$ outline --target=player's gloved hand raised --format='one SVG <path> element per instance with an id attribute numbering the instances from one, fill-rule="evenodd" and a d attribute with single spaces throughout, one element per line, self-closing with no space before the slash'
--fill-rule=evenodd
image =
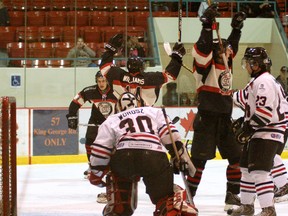
<path id="1" fill-rule="evenodd" d="M 183 57 L 186 53 L 186 51 L 184 45 L 181 43 L 176 42 L 173 48 L 171 55 L 171 57 L 175 59 L 179 62 L 182 63 L 182 59 Z"/>
<path id="2" fill-rule="evenodd" d="M 108 170 L 104 169 L 106 170 L 91 170 L 91 173 L 89 177 L 89 180 L 91 184 L 99 187 L 104 187 L 106 186 L 106 182 L 103 181 L 104 176 L 108 173 Z"/>
<path id="3" fill-rule="evenodd" d="M 67 114 L 66 117 L 68 121 L 68 128 L 75 130 L 77 129 L 78 123 L 78 117 L 76 116 Z"/>
<path id="4" fill-rule="evenodd" d="M 200 22 L 201 21 L 204 28 L 211 28 L 214 21 L 215 21 L 215 17 L 219 16 L 220 14 L 218 12 L 218 4 L 216 3 L 211 4 L 206 10 L 205 10 L 203 14 L 200 18 Z"/>
<path id="5" fill-rule="evenodd" d="M 107 44 L 105 44 L 105 49 L 110 51 L 114 53 L 114 54 L 118 52 L 118 50 L 122 47 L 123 41 L 123 34 L 117 34 L 115 35 L 111 38 Z"/>
<path id="6" fill-rule="evenodd" d="M 232 19 L 231 26 L 234 29 L 240 29 L 238 30 L 242 29 L 244 24 L 243 23 L 245 19 L 246 21 L 247 14 L 241 11 L 239 12 L 237 12 Z"/>
<path id="7" fill-rule="evenodd" d="M 239 143 L 244 144 L 248 142 L 251 138 L 255 131 L 252 127 L 248 121 L 247 121 L 243 123 L 241 128 L 240 129 L 236 131 L 235 136 L 237 140 Z"/>

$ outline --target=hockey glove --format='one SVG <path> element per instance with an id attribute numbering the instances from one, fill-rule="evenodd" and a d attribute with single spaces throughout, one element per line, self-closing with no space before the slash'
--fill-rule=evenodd
<path id="1" fill-rule="evenodd" d="M 241 127 L 244 122 L 244 117 L 241 117 L 237 119 L 238 120 L 233 121 L 232 126 L 233 133 L 236 134 L 236 133 Z"/>
<path id="2" fill-rule="evenodd" d="M 105 44 L 105 49 L 110 51 L 114 54 L 118 52 L 118 51 L 121 47 L 123 43 L 123 34 L 117 34 L 111 38 L 107 44 Z"/>
<path id="3" fill-rule="evenodd" d="M 245 13 L 241 11 L 239 12 L 237 12 L 232 19 L 231 26 L 234 29 L 240 29 L 238 30 L 242 29 L 244 24 L 243 23 L 244 20 L 246 20 L 246 13 Z"/>
<path id="4" fill-rule="evenodd" d="M 68 121 L 68 128 L 75 130 L 77 129 L 78 123 L 78 117 L 76 116 L 71 115 L 67 114 L 66 117 Z"/>
<path id="5" fill-rule="evenodd" d="M 175 44 L 172 51 L 171 56 L 171 57 L 175 59 L 179 62 L 182 63 L 182 59 L 183 57 L 186 53 L 186 51 L 184 45 L 181 43 L 175 43 Z"/>
<path id="6" fill-rule="evenodd" d="M 205 28 L 212 28 L 212 25 L 215 20 L 215 16 L 216 17 L 220 15 L 218 12 L 218 4 L 216 3 L 211 4 L 206 10 L 205 10 L 203 14 L 200 18 L 201 23 L 202 21 L 202 26 Z"/>
<path id="7" fill-rule="evenodd" d="M 104 176 L 108 173 L 108 170 L 104 169 L 106 170 L 101 171 L 103 170 L 91 170 L 91 173 L 89 177 L 89 180 L 91 184 L 99 187 L 104 187 L 106 186 L 106 182 L 103 181 Z"/>
<path id="8" fill-rule="evenodd" d="M 173 165 L 174 172 L 175 174 L 179 174 L 179 172 L 183 172 L 185 174 L 183 175 L 188 175 L 192 177 L 194 176 L 196 170 L 184 146 L 182 142 L 178 141 L 176 141 L 175 143 L 178 151 L 177 153 L 178 153 L 180 160 L 181 161 L 178 161 L 175 153 L 173 149 L 173 148 L 172 144 L 167 145 L 167 147 L 168 151 L 171 156 L 171 160 Z"/>
<path id="9" fill-rule="evenodd" d="M 238 142 L 242 144 L 244 144 L 248 142 L 251 138 L 255 131 L 249 123 L 248 121 L 247 121 L 243 123 L 241 128 L 236 131 L 235 136 Z"/>

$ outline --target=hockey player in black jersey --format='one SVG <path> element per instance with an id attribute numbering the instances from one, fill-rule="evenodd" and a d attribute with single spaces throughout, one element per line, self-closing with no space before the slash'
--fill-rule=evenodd
<path id="1" fill-rule="evenodd" d="M 270 70 L 272 63 L 265 49 L 261 47 L 248 47 L 245 52 L 242 62 L 242 67 L 247 70 L 251 77 L 250 81 L 243 90 L 242 94 L 234 93 L 234 101 L 238 103 L 243 100 L 245 106 L 243 123 L 235 133 L 237 140 L 244 145 L 240 163 L 242 175 L 241 182 L 241 206 L 228 212 L 233 216 L 250 215 L 254 215 L 254 202 L 256 194 L 262 211 L 256 216 L 276 216 L 276 212 L 273 201 L 274 193 L 274 185 L 271 174 L 271 170 L 275 162 L 275 158 L 276 154 L 281 155 L 284 147 L 285 133 L 287 127 L 288 105 L 285 93 L 281 86 L 271 74 Z"/>
<path id="2" fill-rule="evenodd" d="M 106 50 L 103 54 L 100 66 L 101 73 L 106 77 L 113 89 L 119 96 L 123 93 L 128 90 L 136 95 L 138 100 L 142 100 L 145 105 L 153 105 L 157 100 L 159 95 L 160 89 L 164 84 L 174 81 L 178 76 L 181 68 L 182 62 L 182 57 L 187 53 L 182 43 L 176 43 L 173 48 L 171 56 L 171 60 L 163 72 L 144 72 L 144 60 L 140 57 L 135 56 L 129 58 L 127 62 L 127 66 L 128 72 L 119 67 L 114 66 L 112 65 L 114 54 L 122 47 L 123 41 L 123 34 L 117 34 L 108 41 L 110 42 L 105 45 Z"/>
<path id="3" fill-rule="evenodd" d="M 96 85 L 86 87 L 77 94 L 71 102 L 69 108 L 69 112 L 66 116 L 68 121 L 68 127 L 72 129 L 76 130 L 78 125 L 78 110 L 88 101 L 92 104 L 91 115 L 88 124 L 94 125 L 96 126 L 88 126 L 85 137 L 86 140 L 85 145 L 88 161 L 90 161 L 91 149 L 91 145 L 95 139 L 97 135 L 98 131 L 98 126 L 104 122 L 108 116 L 115 113 L 116 111 L 117 98 L 114 96 L 113 92 L 104 76 L 98 71 L 95 76 Z M 83 173 L 86 178 L 90 171 L 90 167 Z"/>
<path id="4" fill-rule="evenodd" d="M 203 27 L 199 38 L 193 47 L 192 54 L 194 58 L 193 66 L 198 96 L 198 110 L 194 122 L 194 135 L 191 150 L 191 159 L 197 170 L 194 177 L 188 176 L 188 184 L 193 196 L 195 196 L 199 184 L 207 161 L 215 158 L 216 150 L 218 148 L 221 157 L 228 160 L 228 164 L 226 172 L 227 180 L 227 187 L 225 201 L 225 206 L 224 210 L 228 210 L 233 205 L 240 205 L 240 200 L 237 194 L 239 194 L 241 174 L 239 164 L 241 150 L 240 146 L 236 144 L 235 138 L 231 128 L 231 117 L 233 105 L 232 96 L 232 73 L 231 71 L 233 59 L 237 53 L 243 22 L 246 18 L 245 13 L 241 12 L 236 13 L 232 19 L 231 25 L 232 30 L 227 40 L 222 38 L 223 48 L 219 45 L 219 39 L 213 39 L 213 31 L 212 27 L 215 23 L 215 18 L 218 14 L 216 3 L 208 7 L 200 18 Z"/>

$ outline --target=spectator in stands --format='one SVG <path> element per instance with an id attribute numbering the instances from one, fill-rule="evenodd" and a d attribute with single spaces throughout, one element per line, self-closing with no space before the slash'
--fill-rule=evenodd
<path id="1" fill-rule="evenodd" d="M 241 4 L 241 11 L 245 12 L 247 15 L 247 17 L 258 17 L 269 18 L 273 18 L 275 14 L 274 8 L 274 4 L 269 4 L 269 2 L 267 0 L 263 0 L 263 3 L 245 3 Z M 279 15 L 280 14 L 280 10 L 277 4 L 278 3 L 275 3 L 276 5 L 276 11 Z M 276 2 L 276 1 L 274 0 L 274 2 Z"/>
<path id="2" fill-rule="evenodd" d="M 176 91 L 177 87 L 177 83 L 173 82 L 166 84 L 167 90 L 167 92 L 163 95 L 162 104 L 165 106 L 178 106 L 178 93 Z"/>
<path id="3" fill-rule="evenodd" d="M 156 1 L 152 2 L 152 5 L 153 11 L 169 11 L 169 8 L 166 2 L 159 2 Z"/>
<path id="4" fill-rule="evenodd" d="M 79 37 L 78 39 L 77 37 L 77 43 L 75 47 L 70 50 L 67 56 L 71 61 L 71 65 L 73 66 L 80 67 L 95 67 L 97 66 L 96 62 L 95 64 L 91 58 L 95 58 L 96 54 L 95 51 L 88 47 L 83 38 Z M 74 58 L 80 58 L 77 60 L 71 60 Z"/>
<path id="5" fill-rule="evenodd" d="M 4 5 L 3 1 L 0 1 L 0 26 L 9 26 L 10 24 L 10 20 L 7 7 Z"/>
<path id="6" fill-rule="evenodd" d="M 279 75 L 276 79 L 281 85 L 285 92 L 288 97 L 288 86 L 287 82 L 288 76 L 287 77 L 288 73 L 288 67 L 286 66 L 282 66 L 280 70 L 280 74 Z"/>
<path id="7" fill-rule="evenodd" d="M 139 42 L 137 37 L 135 36 L 131 36 L 133 37 L 128 37 L 127 44 L 128 56 L 131 57 L 133 56 L 146 57 L 145 55 L 145 51 L 143 47 Z"/>

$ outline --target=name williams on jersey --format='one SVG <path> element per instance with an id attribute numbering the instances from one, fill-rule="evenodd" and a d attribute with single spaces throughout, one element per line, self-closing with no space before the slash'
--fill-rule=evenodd
<path id="1" fill-rule="evenodd" d="M 143 85 L 145 82 L 143 78 L 133 77 L 129 77 L 131 76 L 124 75 L 123 77 L 123 81 L 126 82 L 131 83 L 135 83 Z"/>

